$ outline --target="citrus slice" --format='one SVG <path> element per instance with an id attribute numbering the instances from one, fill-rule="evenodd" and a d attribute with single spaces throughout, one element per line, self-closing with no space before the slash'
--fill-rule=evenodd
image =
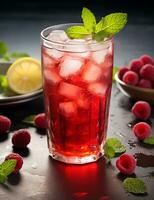
<path id="1" fill-rule="evenodd" d="M 42 86 L 42 80 L 41 69 L 41 65 L 39 61 L 33 58 L 29 57 L 23 57 L 25 58 L 21 58 L 15 61 L 9 68 L 6 75 L 8 82 L 10 88 L 15 92 L 19 94 L 24 94 L 32 92 L 41 88 Z"/>

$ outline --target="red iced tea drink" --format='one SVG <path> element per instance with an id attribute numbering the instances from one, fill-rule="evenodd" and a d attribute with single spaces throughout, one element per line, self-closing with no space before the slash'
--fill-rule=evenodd
<path id="1" fill-rule="evenodd" d="M 55 31 L 49 35 L 53 27 L 46 29 L 42 43 L 42 57 L 43 77 L 45 108 L 47 117 L 48 129 L 48 142 L 50 154 L 55 159 L 68 163 L 77 163 L 79 164 L 96 161 L 103 153 L 103 147 L 106 137 L 108 119 L 109 105 L 112 81 L 113 53 L 113 43 L 111 39 L 99 43 L 90 39 L 85 40 L 79 39 L 69 40 L 63 31 Z M 54 42 L 52 38 L 57 37 L 60 41 Z"/>

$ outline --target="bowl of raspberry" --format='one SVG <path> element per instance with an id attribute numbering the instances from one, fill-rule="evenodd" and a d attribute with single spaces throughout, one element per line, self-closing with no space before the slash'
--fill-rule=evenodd
<path id="1" fill-rule="evenodd" d="M 133 59 L 128 65 L 129 66 L 124 66 L 120 67 L 118 72 L 115 74 L 115 78 L 117 86 L 121 91 L 125 95 L 137 100 L 143 100 L 147 101 L 152 104 L 154 104 L 154 60 L 151 56 L 147 55 L 143 55 L 137 59 Z"/>

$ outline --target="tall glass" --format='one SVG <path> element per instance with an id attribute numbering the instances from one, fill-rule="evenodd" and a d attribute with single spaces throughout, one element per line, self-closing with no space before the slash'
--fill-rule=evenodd
<path id="1" fill-rule="evenodd" d="M 62 24 L 50 27 L 49 27 L 41 32 L 42 52 L 43 85 L 44 91 L 44 98 L 48 129 L 48 144 L 50 155 L 55 159 L 67 163 L 82 164 L 96 161 L 100 157 L 103 155 L 103 146 L 105 142 L 108 122 L 109 105 L 112 82 L 113 52 L 113 39 L 108 39 L 102 42 L 90 41 L 85 44 L 82 40 L 74 40 L 63 43 L 51 41 L 46 38 L 52 30 L 66 30 L 67 27 L 74 25 L 75 24 Z"/>

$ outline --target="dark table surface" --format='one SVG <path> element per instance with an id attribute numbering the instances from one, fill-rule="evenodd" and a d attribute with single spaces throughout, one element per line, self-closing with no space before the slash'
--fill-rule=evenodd
<path id="1" fill-rule="evenodd" d="M 6 185 L 0 185 L 0 199 L 5 200 L 14 200 L 18 199 L 23 200 L 96 200 L 137 200 L 144 199 L 153 200 L 154 198 L 153 188 L 154 180 L 154 148 L 150 148 L 138 142 L 131 132 L 130 124 L 134 122 L 134 118 L 131 113 L 130 110 L 134 102 L 127 97 L 126 97 L 113 85 L 110 114 L 109 120 L 108 137 L 114 136 L 121 140 L 126 145 L 127 151 L 138 157 L 138 160 L 135 175 L 146 182 L 148 189 L 148 195 L 142 196 L 135 196 L 125 192 L 122 186 L 122 181 L 125 177 L 119 174 L 115 167 L 115 159 L 112 159 L 110 166 L 103 157 L 97 162 L 80 166 L 81 165 L 67 165 L 51 159 L 48 155 L 48 151 L 46 141 L 46 135 L 42 132 L 33 127 L 26 127 L 22 122 L 23 118 L 28 115 L 38 113 L 43 111 L 43 102 L 42 97 L 36 100 L 28 103 L 10 107 L 0 107 L 0 113 L 5 115 L 11 118 L 13 123 L 10 133 L 6 137 L 0 138 L 0 149 L 1 161 L 5 155 L 13 151 L 11 143 L 11 139 L 14 130 L 21 128 L 28 128 L 31 133 L 32 139 L 30 144 L 27 149 L 20 151 L 13 150 L 19 153 L 24 157 L 24 165 L 19 175 L 15 176 L 10 176 Z M 149 122 L 154 124 L 154 115 L 152 115 Z"/>

